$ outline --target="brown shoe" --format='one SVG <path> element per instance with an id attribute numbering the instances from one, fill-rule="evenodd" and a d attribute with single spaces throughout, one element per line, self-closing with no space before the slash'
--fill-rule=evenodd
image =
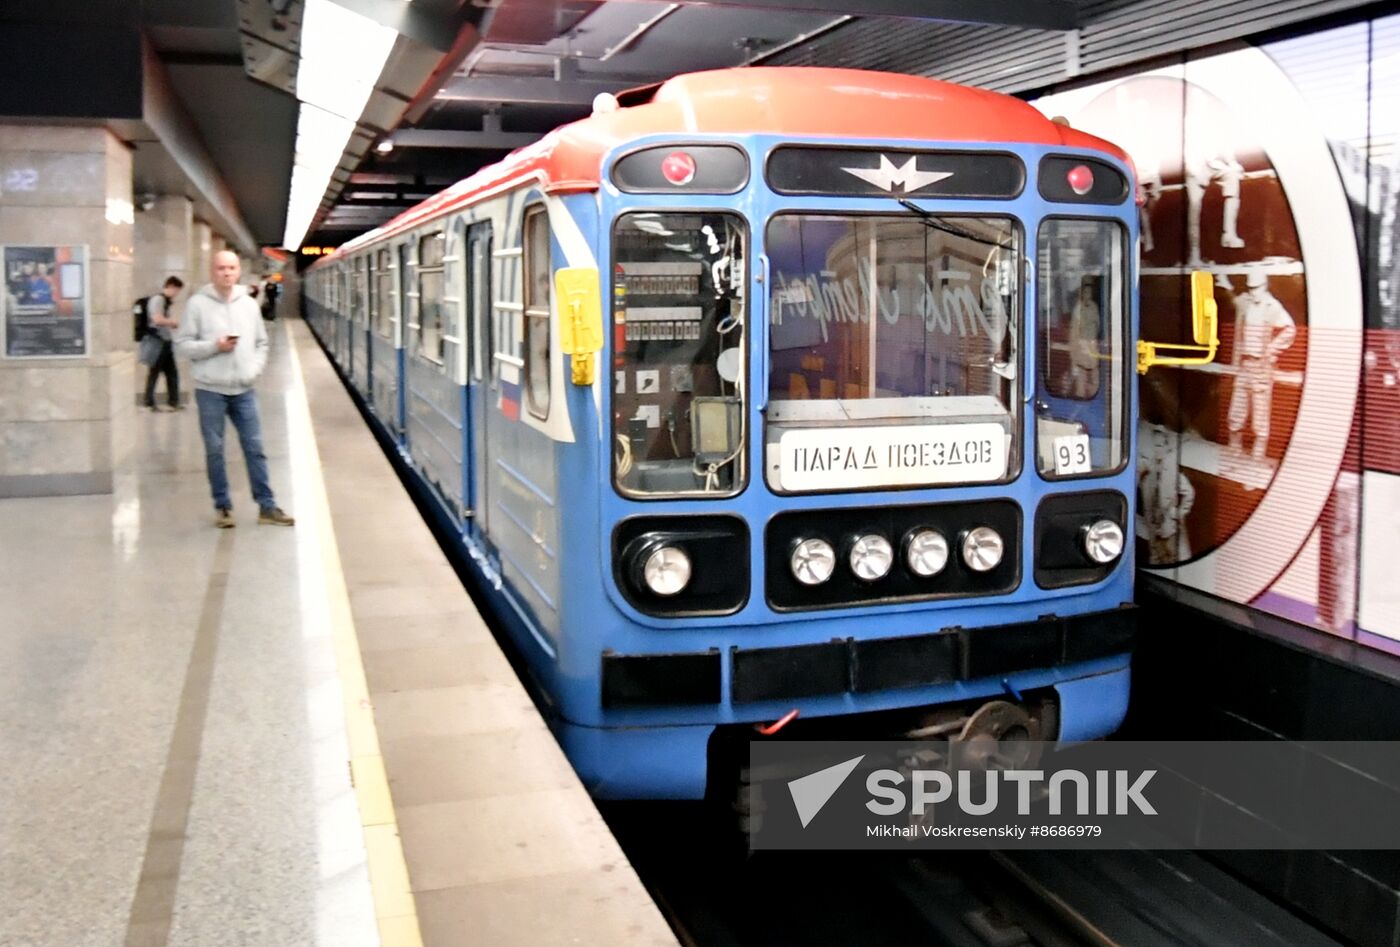
<path id="1" fill-rule="evenodd" d="M 231 509 L 223 508 L 217 511 L 215 522 L 216 527 L 223 529 L 232 528 L 236 526 L 236 522 L 232 515 Z"/>
<path id="2" fill-rule="evenodd" d="M 288 515 L 279 508 L 273 507 L 260 509 L 258 524 L 286 526 L 293 526 L 295 521 L 294 518 Z"/>

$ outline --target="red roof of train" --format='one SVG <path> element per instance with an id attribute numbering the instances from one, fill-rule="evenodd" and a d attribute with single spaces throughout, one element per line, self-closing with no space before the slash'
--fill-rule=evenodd
<path id="1" fill-rule="evenodd" d="M 749 134 L 762 133 L 799 137 L 1018 142 L 1100 149 L 1127 160 L 1125 153 L 1102 139 L 1051 121 L 1024 101 L 1002 94 L 911 75 L 821 67 L 747 67 L 679 75 L 654 87 L 618 95 L 624 106 L 611 113 L 596 114 L 555 129 L 541 139 L 400 214 L 385 225 L 350 242 L 341 249 L 351 249 L 377 237 L 401 232 L 533 177 L 548 194 L 590 190 L 599 187 L 602 157 L 620 143 L 659 133 Z"/>

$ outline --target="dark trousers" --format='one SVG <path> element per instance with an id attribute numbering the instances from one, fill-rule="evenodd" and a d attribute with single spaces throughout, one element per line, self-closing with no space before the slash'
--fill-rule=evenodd
<path id="1" fill-rule="evenodd" d="M 173 407 L 179 404 L 179 379 L 172 341 L 164 340 L 156 363 L 149 368 L 144 402 L 147 407 L 155 407 L 154 394 L 158 376 L 164 373 L 169 403 Z"/>

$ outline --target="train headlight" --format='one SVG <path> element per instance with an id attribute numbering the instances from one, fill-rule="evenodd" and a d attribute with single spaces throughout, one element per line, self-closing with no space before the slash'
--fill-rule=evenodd
<path id="1" fill-rule="evenodd" d="M 906 562 L 910 572 L 922 577 L 931 577 L 940 573 L 946 566 L 949 555 L 949 548 L 946 538 L 939 532 L 932 529 L 919 529 L 909 537 L 906 549 Z"/>
<path id="2" fill-rule="evenodd" d="M 893 550 L 888 540 L 877 534 L 866 534 L 857 538 L 849 554 L 849 563 L 853 573 L 860 579 L 867 582 L 877 581 L 887 575 L 893 563 Z"/>
<path id="3" fill-rule="evenodd" d="M 1001 536 L 996 530 L 986 526 L 979 526 L 969 531 L 963 538 L 961 552 L 964 563 L 972 570 L 978 572 L 988 572 L 1000 564 L 1004 551 L 1004 543 Z"/>
<path id="4" fill-rule="evenodd" d="M 662 546 L 649 555 L 643 566 L 643 577 L 648 588 L 658 596 L 672 596 L 681 592 L 688 585 L 691 575 L 691 563 L 689 557 L 679 548 L 672 546 Z"/>
<path id="5" fill-rule="evenodd" d="M 825 539 L 811 538 L 799 542 L 791 555 L 790 566 L 793 576 L 804 585 L 815 586 L 826 582 L 834 572 L 836 560 L 834 549 Z"/>
<path id="6" fill-rule="evenodd" d="M 1111 519 L 1101 519 L 1084 528 L 1082 538 L 1083 548 L 1086 555 L 1094 562 L 1103 565 L 1113 562 L 1121 555 L 1124 547 L 1124 535 L 1120 526 Z"/>

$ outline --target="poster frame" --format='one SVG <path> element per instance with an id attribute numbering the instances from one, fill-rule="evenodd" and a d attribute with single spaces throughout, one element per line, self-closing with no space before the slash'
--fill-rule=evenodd
<path id="1" fill-rule="evenodd" d="M 0 267 L 4 263 L 6 252 L 11 249 L 56 250 L 60 247 L 78 251 L 80 255 L 78 262 L 82 265 L 83 345 L 81 352 L 70 353 L 10 355 L 8 346 L 9 310 L 8 293 L 0 291 L 0 361 L 19 362 L 42 360 L 69 360 L 90 358 L 92 354 L 92 339 L 91 253 L 89 244 L 52 244 L 48 245 L 9 243 L 0 245 Z"/>

